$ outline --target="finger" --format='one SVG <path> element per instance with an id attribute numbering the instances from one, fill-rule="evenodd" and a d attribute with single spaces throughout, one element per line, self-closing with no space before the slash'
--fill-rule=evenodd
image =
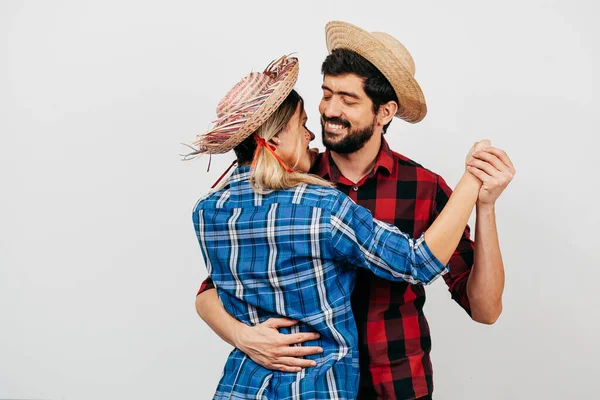
<path id="1" fill-rule="evenodd" d="M 484 139 L 480 141 L 475 143 L 474 147 L 474 151 L 482 150 L 490 146 L 491 146 L 491 141 L 486 139 Z"/>
<path id="2" fill-rule="evenodd" d="M 501 171 L 508 170 L 508 167 L 495 155 L 491 153 L 484 151 L 480 151 L 475 153 L 473 157 L 476 159 L 479 159 L 487 162 L 494 166 L 497 170 Z"/>
<path id="3" fill-rule="evenodd" d="M 296 344 L 301 343 L 312 340 L 316 340 L 320 338 L 319 334 L 315 332 L 301 332 L 303 333 L 293 334 L 289 334 L 285 335 L 285 343 L 288 344 Z"/>
<path id="4" fill-rule="evenodd" d="M 494 176 L 500 173 L 493 165 L 485 161 L 483 161 L 478 159 L 474 159 L 470 161 L 469 161 L 467 165 L 471 166 L 484 171 L 487 175 Z"/>
<path id="5" fill-rule="evenodd" d="M 291 367 L 309 368 L 314 367 L 318 364 L 313 360 L 309 360 L 297 358 L 289 357 L 281 357 L 276 360 L 276 364 Z"/>
<path id="6" fill-rule="evenodd" d="M 288 327 L 292 326 L 298 323 L 298 321 L 296 320 L 291 319 L 287 318 L 269 318 L 264 324 L 269 327 L 273 328 Z"/>
<path id="7" fill-rule="evenodd" d="M 275 364 L 271 366 L 273 367 L 267 368 L 270 369 L 285 372 L 299 372 L 303 369 L 300 367 L 290 366 L 278 364 Z"/>
<path id="8" fill-rule="evenodd" d="M 477 168 L 470 166 L 468 166 L 466 170 L 477 178 L 483 183 L 488 182 L 491 177 L 485 172 Z"/>
<path id="9" fill-rule="evenodd" d="M 323 353 L 323 348 L 318 346 L 288 346 L 280 351 L 281 356 L 296 357 L 302 357 L 310 355 L 319 354 Z"/>
<path id="10" fill-rule="evenodd" d="M 515 170 L 513 163 L 507 154 L 503 150 L 493 147 L 489 147 L 484 150 L 485 151 L 491 153 L 495 155 L 506 165 L 513 170 L 513 174 Z"/>
<path id="11" fill-rule="evenodd" d="M 475 150 L 476 146 L 477 146 L 478 142 L 475 142 L 469 150 L 468 154 L 472 154 Z"/>

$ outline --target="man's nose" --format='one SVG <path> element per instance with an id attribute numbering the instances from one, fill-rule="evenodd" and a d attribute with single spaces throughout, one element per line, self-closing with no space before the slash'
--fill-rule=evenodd
<path id="1" fill-rule="evenodd" d="M 329 118 L 338 117 L 340 117 L 341 113 L 341 110 L 339 106 L 339 102 L 337 99 L 333 98 L 331 99 L 325 103 L 323 111 L 323 115 L 324 115 Z"/>

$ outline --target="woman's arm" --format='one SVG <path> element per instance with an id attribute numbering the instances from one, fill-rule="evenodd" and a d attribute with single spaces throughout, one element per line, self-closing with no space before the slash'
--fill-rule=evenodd
<path id="1" fill-rule="evenodd" d="M 457 185 L 448 202 L 440 214 L 426 232 L 424 233 L 425 241 L 434 256 L 443 264 L 447 264 L 456 249 L 464 231 L 477 200 L 479 191 L 481 187 L 481 181 L 467 171 Z"/>
<path id="2" fill-rule="evenodd" d="M 469 172 L 465 172 L 445 207 L 438 217 L 421 238 L 413 239 L 408 235 L 399 231 L 396 227 L 374 219 L 368 211 L 352 202 L 348 197 L 341 196 L 331 208 L 332 242 L 334 251 L 342 259 L 357 266 L 371 270 L 375 274 L 387 280 L 404 280 L 410 283 L 428 284 L 448 271 L 447 265 L 461 238 L 477 199 L 482 184 L 480 180 Z M 474 151 L 489 146 L 489 141 L 477 143 L 470 151 L 469 155 Z"/>

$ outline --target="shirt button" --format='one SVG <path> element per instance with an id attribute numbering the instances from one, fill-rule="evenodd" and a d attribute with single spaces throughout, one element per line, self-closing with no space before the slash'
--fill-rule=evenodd
<path id="1" fill-rule="evenodd" d="M 358 186 L 354 186 L 351 188 L 355 191 L 358 191 Z"/>

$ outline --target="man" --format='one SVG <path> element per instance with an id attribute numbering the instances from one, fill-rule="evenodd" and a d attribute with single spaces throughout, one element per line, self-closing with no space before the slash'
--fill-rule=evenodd
<path id="1" fill-rule="evenodd" d="M 330 22 L 326 28 L 327 45 L 330 54 L 323 63 L 323 97 L 319 106 L 321 117 L 323 142 L 327 149 L 317 160 L 313 172 L 331 181 L 357 203 L 371 210 L 375 218 L 395 225 L 402 231 L 418 237 L 426 230 L 444 207 L 451 192 L 442 178 L 405 157 L 392 151 L 383 137 L 394 116 L 416 124 L 426 115 L 425 99 L 414 77 L 414 64 L 407 50 L 393 37 L 380 33 L 370 33 L 344 22 Z M 425 294 L 423 286 L 384 281 L 365 271 L 359 271 L 356 286 L 352 295 L 352 303 L 360 338 L 359 350 L 361 375 L 359 399 L 430 399 L 433 389 L 430 333 L 423 309 Z M 450 272 L 443 277 L 453 298 L 478 323 L 493 324 L 501 313 L 504 272 L 495 223 L 494 203 L 516 172 L 508 156 L 501 150 L 490 147 L 467 161 L 468 165 L 483 166 L 484 160 L 491 164 L 476 176 L 484 182 L 478 198 L 475 243 L 471 241 L 468 227 L 450 262 Z M 225 313 L 208 279 L 202 286 L 196 301 L 197 313 L 225 340 L 237 347 L 258 363 L 269 368 L 290 371 L 314 366 L 299 357 L 321 351 L 318 347 L 292 345 L 316 339 L 314 334 L 293 332 L 295 321 L 274 318 L 254 327 L 244 325 Z M 279 333 L 278 328 L 291 328 L 292 335 Z"/>

